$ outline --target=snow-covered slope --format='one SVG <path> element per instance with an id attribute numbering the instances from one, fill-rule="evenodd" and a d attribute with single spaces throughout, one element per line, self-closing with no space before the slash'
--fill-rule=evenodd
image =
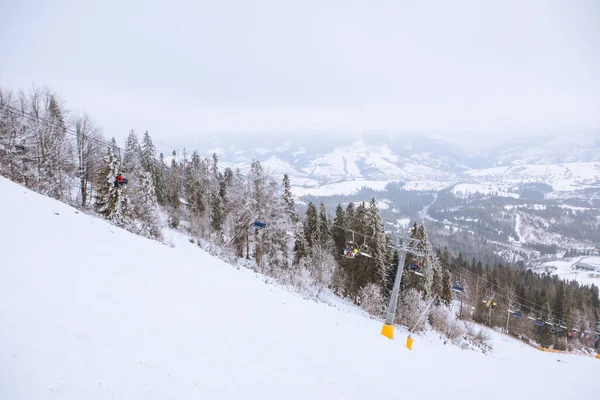
<path id="1" fill-rule="evenodd" d="M 546 262 L 538 267 L 534 268 L 535 271 L 543 273 L 546 272 L 550 272 L 556 275 L 561 279 L 568 281 L 575 281 L 582 285 L 589 285 L 593 284 L 600 287 L 600 256 L 579 256 L 581 257 L 567 258 Z M 574 268 L 578 262 L 582 262 L 591 266 L 595 267 L 595 271 L 587 271 Z"/>
<path id="2" fill-rule="evenodd" d="M 600 162 L 588 162 L 584 163 L 555 164 L 541 165 L 533 165 L 529 164 L 517 166 L 497 167 L 485 169 L 469 171 L 468 175 L 480 182 L 500 182 L 506 184 L 514 184 L 518 185 L 524 182 L 542 182 L 551 185 L 554 191 L 565 191 L 576 190 L 591 186 L 600 186 Z"/>
<path id="3" fill-rule="evenodd" d="M 600 154 L 598 150 L 600 146 L 600 136 L 599 132 L 580 133 L 566 132 L 562 134 L 521 139 L 503 144 L 496 143 L 488 150 L 475 156 L 485 160 L 487 164 L 498 165 L 550 164 L 573 163 L 600 161 Z"/>
<path id="4" fill-rule="evenodd" d="M 432 333 L 417 338 L 412 352 L 404 347 L 405 332 L 401 330 L 393 342 L 380 335 L 381 322 L 303 298 L 271 283 L 249 270 L 235 268 L 206 254 L 183 236 L 171 232 L 174 248 L 134 235 L 0 178 L 0 218 L 2 222 L 0 276 L 0 399 L 15 400 L 44 399 L 322 399 L 522 399 L 591 399 L 597 396 L 595 378 L 600 367 L 600 360 L 587 357 L 544 353 L 494 332 L 495 355 L 488 356 L 445 344 Z"/>

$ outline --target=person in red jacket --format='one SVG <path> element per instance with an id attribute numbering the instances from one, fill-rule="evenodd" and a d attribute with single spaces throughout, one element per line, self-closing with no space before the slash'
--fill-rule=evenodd
<path id="1" fill-rule="evenodd" d="M 121 185 L 126 184 L 128 183 L 128 179 L 123 177 L 121 173 L 119 173 L 116 177 L 114 184 L 116 188 L 117 187 Z"/>

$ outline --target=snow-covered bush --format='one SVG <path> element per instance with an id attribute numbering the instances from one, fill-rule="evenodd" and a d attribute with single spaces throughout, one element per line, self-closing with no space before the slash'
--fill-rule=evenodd
<path id="1" fill-rule="evenodd" d="M 361 305 L 364 310 L 368 312 L 371 317 L 381 316 L 384 311 L 384 298 L 381 292 L 380 286 L 374 283 L 370 283 L 360 289 L 359 293 L 359 297 Z"/>
<path id="2" fill-rule="evenodd" d="M 428 315 L 429 322 L 433 329 L 439 332 L 443 332 L 446 328 L 447 318 L 447 313 L 445 308 L 441 306 L 434 306 Z"/>
<path id="3" fill-rule="evenodd" d="M 557 350 L 559 350 L 563 351 L 567 350 L 567 342 L 566 338 L 557 338 L 556 343 L 554 347 Z"/>
<path id="4" fill-rule="evenodd" d="M 402 292 L 402 294 L 397 311 L 398 311 L 397 319 L 400 324 L 407 326 L 412 330 L 414 326 L 414 331 L 419 331 L 423 329 L 427 320 L 427 316 L 425 314 L 416 327 L 415 325 L 427 307 L 427 302 L 422 298 L 422 294 L 417 290 L 413 288 L 407 290 Z"/>
<path id="5" fill-rule="evenodd" d="M 485 330 L 481 329 L 477 329 L 471 324 L 465 324 L 466 329 L 466 333 L 465 338 L 468 342 L 476 347 L 481 349 L 484 353 L 492 350 L 491 340 L 491 336 Z"/>
<path id="6" fill-rule="evenodd" d="M 449 340 L 455 341 L 459 338 L 464 336 L 466 330 L 463 322 L 455 319 L 452 314 L 451 311 L 442 305 L 433 308 L 429 314 L 429 320 L 430 324 L 435 330 L 444 334 Z"/>
<path id="7" fill-rule="evenodd" d="M 463 337 L 465 335 L 466 331 L 465 325 L 462 321 L 450 318 L 447 323 L 444 333 L 449 340 L 455 341 L 459 338 Z"/>

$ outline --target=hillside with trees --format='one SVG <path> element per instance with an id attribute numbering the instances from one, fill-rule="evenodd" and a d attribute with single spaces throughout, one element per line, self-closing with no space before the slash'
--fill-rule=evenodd
<path id="1" fill-rule="evenodd" d="M 280 180 L 268 174 L 256 159 L 247 171 L 221 167 L 216 154 L 209 158 L 201 157 L 199 151 L 171 153 L 169 162 L 157 150 L 149 133 L 130 132 L 124 146 L 120 147 L 115 139 L 106 140 L 88 115 L 72 115 L 54 92 L 38 89 L 17 93 L 0 88 L 0 174 L 42 194 L 70 204 L 142 236 L 161 240 L 161 230 L 166 227 L 186 231 L 191 240 L 213 254 L 234 263 L 241 259 L 252 260 L 252 268 L 290 286 L 314 291 L 316 297 L 329 290 L 361 307 L 374 318 L 382 318 L 388 303 L 399 260 L 397 234 L 386 231 L 375 197 L 368 202 L 354 202 L 328 210 L 324 204 L 309 203 L 304 214 L 299 215 L 286 174 Z M 415 329 L 423 329 L 427 322 L 453 340 L 477 335 L 455 318 L 470 320 L 506 330 L 510 334 L 548 347 L 576 349 L 598 345 L 593 333 L 600 318 L 600 300 L 597 286 L 583 287 L 574 282 L 566 283 L 548 275 L 539 275 L 509 265 L 485 263 L 476 259 L 469 261 L 431 243 L 423 225 L 414 224 L 406 234 L 417 240 L 416 248 L 423 256 L 407 255 L 402 269 L 401 292 L 396 322 L 411 327 L 415 326 L 420 315 L 426 312 L 428 316 Z M 356 243 L 365 255 L 347 256 L 343 253 L 349 241 Z M 252 228 L 256 220 L 266 223 L 265 229 Z M 126 185 L 116 182 L 119 174 L 127 178 Z M 423 273 L 417 275 L 410 265 L 419 265 Z M 427 304 L 434 299 L 434 307 L 426 311 Z"/>

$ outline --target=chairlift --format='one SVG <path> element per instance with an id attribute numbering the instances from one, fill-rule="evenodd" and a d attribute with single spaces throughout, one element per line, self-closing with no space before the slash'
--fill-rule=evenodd
<path id="1" fill-rule="evenodd" d="M 465 290 L 463 286 L 458 283 L 457 283 L 453 285 L 451 289 L 456 292 L 460 293 L 464 293 Z"/>
<path id="2" fill-rule="evenodd" d="M 415 263 L 411 263 L 410 265 L 409 263 L 409 268 L 408 268 L 410 272 L 416 274 L 414 275 L 423 276 L 424 278 L 424 274 L 420 271 L 422 271 L 422 267 L 419 264 Z"/>
<path id="3" fill-rule="evenodd" d="M 560 325 L 556 324 L 552 326 L 550 330 L 551 330 L 552 333 L 558 333 L 563 331 L 562 327 Z"/>
<path id="4" fill-rule="evenodd" d="M 342 254 L 344 257 L 349 258 L 355 258 L 360 252 L 359 246 L 353 241 L 346 241 L 345 244 L 345 248 Z"/>
<path id="5" fill-rule="evenodd" d="M 483 301 L 486 305 L 486 307 L 493 309 L 497 306 L 497 302 L 491 298 L 486 299 L 488 300 L 483 300 Z"/>
<path id="6" fill-rule="evenodd" d="M 522 312 L 518 311 L 513 311 L 509 309 L 506 311 L 508 312 L 513 316 L 517 318 L 522 318 L 523 316 Z"/>
<path id="7" fill-rule="evenodd" d="M 264 229 L 266 227 L 266 223 L 259 221 L 255 221 L 252 225 L 251 223 L 251 227 L 257 229 Z"/>
<path id="8" fill-rule="evenodd" d="M 373 258 L 368 252 L 364 251 L 368 247 L 366 243 L 366 237 L 362 248 L 355 242 L 354 237 L 354 232 L 352 232 L 352 240 L 345 241 L 345 247 L 344 251 L 342 255 L 347 258 L 355 258 L 358 254 L 369 258 Z"/>
<path id="9" fill-rule="evenodd" d="M 120 173 L 118 173 L 115 179 L 114 183 L 114 187 L 117 188 L 122 187 L 120 186 L 124 185 L 128 184 L 128 178 L 122 177 L 124 176 Z"/>
<path id="10" fill-rule="evenodd" d="M 21 153 L 25 151 L 25 146 L 21 145 L 14 145 L 14 148 L 17 153 Z"/>

